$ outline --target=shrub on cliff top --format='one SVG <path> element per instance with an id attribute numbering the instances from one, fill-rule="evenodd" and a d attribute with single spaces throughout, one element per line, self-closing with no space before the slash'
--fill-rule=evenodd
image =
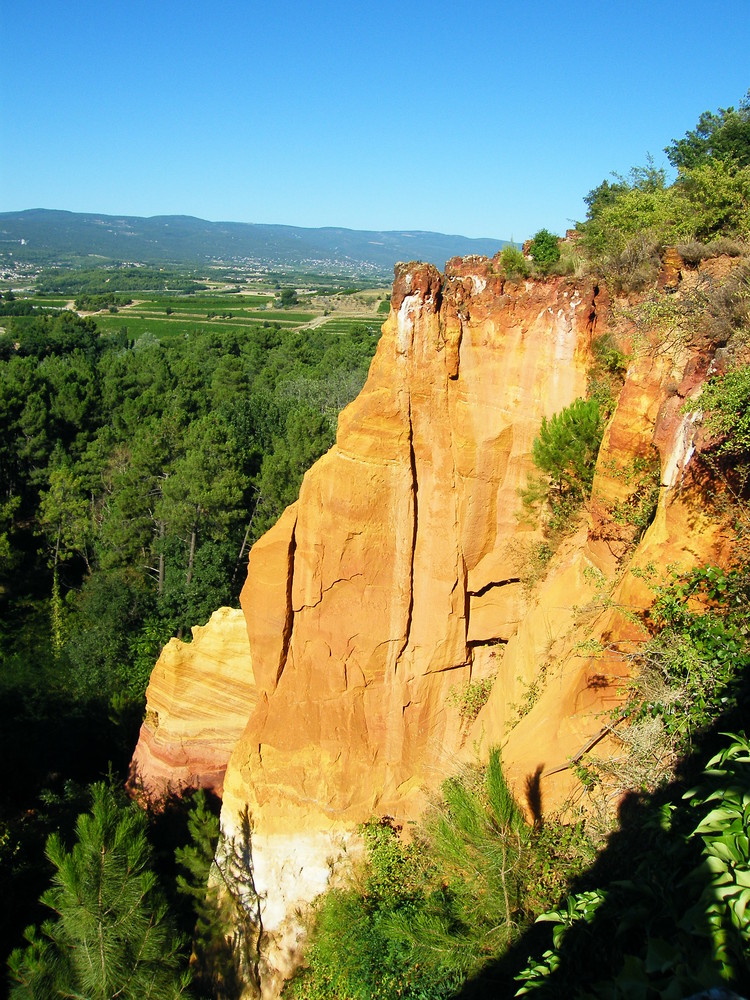
<path id="1" fill-rule="evenodd" d="M 560 258 L 559 238 L 544 227 L 536 233 L 529 247 L 529 254 L 542 272 L 546 273 Z"/>
<path id="2" fill-rule="evenodd" d="M 522 278 L 528 276 L 528 264 L 524 256 L 520 250 L 512 244 L 508 244 L 503 249 L 500 255 L 500 264 L 506 278 Z"/>

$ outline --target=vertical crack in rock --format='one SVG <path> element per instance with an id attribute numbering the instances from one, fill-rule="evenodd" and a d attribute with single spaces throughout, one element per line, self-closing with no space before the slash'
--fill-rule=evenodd
<path id="1" fill-rule="evenodd" d="M 395 667 L 397 668 L 403 654 L 409 643 L 412 624 L 414 600 L 414 565 L 418 525 L 418 483 L 416 461 L 414 446 L 414 430 L 412 416 L 412 404 L 410 395 L 408 405 L 409 454 L 411 475 L 411 488 L 413 504 L 412 530 L 411 547 L 409 563 L 409 600 L 404 635 L 404 640 L 395 658 Z"/>
<path id="2" fill-rule="evenodd" d="M 275 682 L 278 683 L 285 667 L 294 623 L 294 611 L 292 601 L 296 544 L 296 522 L 291 534 L 288 552 L 288 562 L 285 621 L 282 636 L 282 642 Z"/>

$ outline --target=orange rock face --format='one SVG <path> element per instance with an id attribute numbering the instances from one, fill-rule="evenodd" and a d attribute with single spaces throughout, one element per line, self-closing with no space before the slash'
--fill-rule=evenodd
<path id="1" fill-rule="evenodd" d="M 253 816 L 254 883 L 264 898 L 263 924 L 272 941 L 264 957 L 264 995 L 273 996 L 299 954 L 296 908 L 323 890 L 339 857 L 355 843 L 355 824 L 386 813 L 402 823 L 419 815 L 429 793 L 465 759 L 502 742 L 506 771 L 529 810 L 559 807 L 575 781 L 567 762 L 600 733 L 602 712 L 619 704 L 630 665 L 626 653 L 643 638 L 628 610 L 651 600 L 643 580 L 623 572 L 629 561 L 689 564 L 721 554 L 721 534 L 691 497 L 689 486 L 696 420 L 682 411 L 686 397 L 697 391 L 708 363 L 683 347 L 636 354 L 601 448 L 590 512 L 573 529 L 536 588 L 529 581 L 530 556 L 542 535 L 520 518 L 519 491 L 532 471 L 531 450 L 541 422 L 585 394 L 592 336 L 604 332 L 606 293 L 591 282 L 554 277 L 541 282 L 504 283 L 484 257 L 449 261 L 444 274 L 423 264 L 398 265 L 390 313 L 362 394 L 340 415 L 336 446 L 306 474 L 298 500 L 253 548 L 241 600 L 245 618 L 199 630 L 191 647 L 169 644 L 157 666 L 148 693 L 148 714 L 134 762 L 148 788 L 195 779 L 218 785 L 227 756 L 222 823 L 231 834 L 245 805 Z M 491 696 L 471 728 L 460 715 L 457 695 L 468 681 L 494 676 Z M 638 506 L 647 487 L 658 501 L 656 517 L 638 546 Z M 219 644 L 211 655 L 201 653 L 211 629 Z M 602 643 L 603 653 L 581 653 L 592 642 Z M 219 652 L 225 634 L 234 654 Z"/>
<path id="2" fill-rule="evenodd" d="M 258 690 L 258 705 L 232 755 L 226 777 L 222 822 L 229 831 L 246 803 L 255 819 L 254 868 L 256 886 L 265 894 L 264 929 L 275 932 L 278 949 L 268 957 L 270 981 L 295 961 L 294 933 L 286 918 L 296 905 L 323 889 L 330 874 L 330 865 L 358 822 L 386 813 L 404 821 L 419 815 L 428 793 L 453 771 L 466 734 L 452 691 L 491 670 L 493 650 L 516 634 L 528 597 L 519 580 L 519 539 L 536 538 L 533 528 L 519 524 L 519 490 L 531 470 L 531 445 L 541 422 L 585 393 L 595 286 L 561 279 L 505 285 L 485 258 L 450 261 L 444 275 L 425 265 L 398 266 L 391 309 L 365 389 L 340 416 L 336 446 L 307 473 L 297 503 L 251 552 L 243 599 Z"/>
<path id="3" fill-rule="evenodd" d="M 350 826 L 378 812 L 414 815 L 422 807 L 424 787 L 450 771 L 449 753 L 458 736 L 457 714 L 444 708 L 450 688 L 471 678 L 473 647 L 514 633 L 524 604 L 508 542 L 518 533 L 518 489 L 529 473 L 531 445 L 543 415 L 550 416 L 584 393 L 589 341 L 587 322 L 593 290 L 558 280 L 505 288 L 484 258 L 449 262 L 445 277 L 426 265 L 399 265 L 391 311 L 364 391 L 341 415 L 336 446 L 306 475 L 298 503 L 252 551 L 243 598 L 259 695 L 258 707 L 235 751 L 227 779 L 226 812 L 249 802 L 264 832 L 286 833 L 297 828 Z"/>
<path id="4" fill-rule="evenodd" d="M 231 752 L 255 705 L 256 693 L 245 620 L 241 611 L 224 608 L 214 613 L 206 626 L 192 628 L 193 642 L 188 644 L 173 638 L 164 649 L 152 673 L 147 692 L 147 712 L 132 763 L 133 783 L 150 798 L 159 800 L 167 793 L 203 786 L 221 794 L 226 766 Z"/>

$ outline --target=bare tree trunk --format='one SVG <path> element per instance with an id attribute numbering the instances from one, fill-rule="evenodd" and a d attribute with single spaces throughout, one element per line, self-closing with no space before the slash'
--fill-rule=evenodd
<path id="1" fill-rule="evenodd" d="M 241 567 L 254 522 L 260 506 L 263 501 L 263 497 L 259 490 L 255 487 L 257 497 L 253 512 L 247 525 L 242 544 L 236 561 L 231 580 L 231 585 L 234 584 L 237 574 Z"/>
<path id="2" fill-rule="evenodd" d="M 189 587 L 192 579 L 197 532 L 195 525 L 191 531 L 190 540 L 189 556 L 186 580 L 186 586 Z"/>
<path id="3" fill-rule="evenodd" d="M 158 596 L 163 595 L 165 575 L 165 563 L 163 549 L 163 542 L 165 534 L 165 524 L 163 520 L 159 522 L 159 538 L 160 544 L 158 564 L 158 583 L 157 590 Z"/>

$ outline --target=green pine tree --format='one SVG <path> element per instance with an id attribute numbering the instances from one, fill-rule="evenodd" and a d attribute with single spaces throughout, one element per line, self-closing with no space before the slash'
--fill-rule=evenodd
<path id="1" fill-rule="evenodd" d="M 51 886 L 40 899 L 57 917 L 26 931 L 27 948 L 14 950 L 9 961 L 13 1000 L 49 1000 L 74 997 L 89 1000 L 171 1000 L 185 994 L 189 977 L 181 968 L 180 947 L 150 865 L 151 853 L 146 836 L 146 816 L 135 804 L 119 805 L 113 791 L 102 782 L 92 787 L 92 812 L 79 816 L 76 825 L 77 844 L 68 852 L 58 834 L 49 837 L 46 852 L 55 869 Z"/>
<path id="2" fill-rule="evenodd" d="M 595 464 L 603 432 L 603 423 L 597 401 L 578 398 L 568 407 L 553 416 L 549 421 L 543 418 L 539 434 L 533 444 L 533 459 L 535 464 L 549 479 L 551 492 L 561 499 L 567 495 L 582 500 L 589 494 L 593 480 Z"/>

